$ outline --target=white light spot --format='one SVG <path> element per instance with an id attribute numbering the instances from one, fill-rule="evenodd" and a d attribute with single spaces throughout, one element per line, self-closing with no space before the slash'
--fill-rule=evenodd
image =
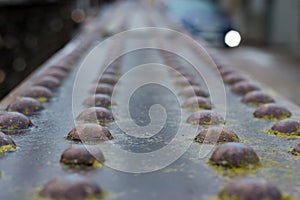
<path id="1" fill-rule="evenodd" d="M 241 40 L 241 36 L 239 32 L 232 30 L 228 32 L 225 36 L 225 41 L 226 45 L 228 45 L 230 47 L 236 47 L 240 44 Z"/>

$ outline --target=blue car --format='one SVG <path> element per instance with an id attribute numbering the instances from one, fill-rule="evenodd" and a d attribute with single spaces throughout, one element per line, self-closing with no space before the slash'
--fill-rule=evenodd
<path id="1" fill-rule="evenodd" d="M 198 36 L 209 42 L 213 44 L 223 44 L 229 47 L 235 47 L 239 45 L 241 40 L 241 37 L 237 30 L 233 30 L 233 29 L 229 19 L 225 15 L 221 13 L 213 2 L 208 0 L 165 0 L 165 6 L 169 15 L 191 33 L 196 36 Z"/>

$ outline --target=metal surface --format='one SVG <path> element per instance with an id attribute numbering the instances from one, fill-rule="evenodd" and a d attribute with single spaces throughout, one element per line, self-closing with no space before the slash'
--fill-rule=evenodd
<path id="1" fill-rule="evenodd" d="M 78 169 L 70 169 L 59 162 L 61 154 L 71 143 L 63 138 L 74 126 L 72 111 L 72 92 L 76 74 L 75 69 L 64 82 L 63 86 L 56 92 L 56 97 L 44 105 L 47 109 L 30 118 L 36 126 L 12 136 L 19 147 L 17 151 L 4 154 L 0 160 L 0 169 L 1 173 L 0 184 L 0 199 L 32 199 L 36 194 L 38 189 L 53 177 L 77 173 L 96 181 L 107 194 L 105 199 L 172 199 L 176 200 L 183 199 L 213 199 L 223 187 L 227 183 L 235 177 L 246 176 L 253 176 L 264 177 L 277 186 L 283 193 L 293 196 L 300 196 L 299 184 L 300 176 L 300 167 L 298 158 L 289 153 L 290 147 L 295 146 L 300 140 L 278 137 L 268 134 L 264 131 L 272 126 L 275 122 L 255 119 L 252 114 L 255 108 L 246 105 L 240 102 L 240 96 L 234 95 L 226 85 L 227 110 L 226 127 L 236 132 L 243 142 L 254 148 L 261 160 L 263 166 L 258 169 L 249 171 L 245 170 L 232 171 L 210 166 L 207 162 L 209 157 L 199 159 L 200 144 L 193 142 L 187 151 L 176 161 L 162 170 L 143 174 L 134 174 L 121 172 L 105 166 L 99 168 L 82 170 Z M 160 147 L 169 140 L 176 128 L 173 124 L 177 122 L 178 106 L 172 95 L 162 95 L 166 92 L 158 89 L 152 96 L 148 93 L 152 91 L 137 93 L 137 104 L 150 105 L 154 102 L 156 97 L 160 96 L 161 105 L 166 105 L 166 110 L 172 113 L 160 134 L 164 135 L 152 141 L 136 141 L 116 129 L 113 125 L 109 127 L 117 142 L 123 145 L 125 149 L 137 152 L 142 152 Z M 159 51 L 149 50 L 143 50 L 123 57 L 122 73 L 126 72 L 134 66 L 162 59 Z M 262 85 L 263 89 L 274 97 L 276 101 L 290 109 L 294 116 L 300 116 L 300 109 L 274 92 Z M 177 91 L 181 89 L 172 85 L 174 80 L 167 71 L 163 69 L 159 71 L 147 71 L 156 78 L 163 80 Z M 125 93 L 130 84 L 121 82 L 116 94 L 117 106 L 122 104 L 122 92 Z M 142 122 L 148 120 L 148 115 L 138 114 L 142 111 L 136 108 L 136 120 Z M 143 20 L 129 17 L 135 24 L 127 26 L 134 27 L 145 25 Z M 185 142 L 192 142 L 194 135 L 189 133 L 181 133 L 186 135 Z M 197 53 L 187 47 L 189 53 L 197 57 Z M 147 78 L 149 74 L 141 74 L 137 79 Z M 203 65 L 201 70 L 210 70 L 208 66 Z M 94 79 L 88 76 L 87 82 L 92 83 Z M 182 115 L 186 116 L 192 112 L 185 111 Z M 147 17 L 140 11 L 141 16 Z M 143 7 L 134 7 L 139 10 Z M 208 80 L 213 77 L 204 77 Z M 161 15 L 161 21 L 165 21 Z M 125 44 L 126 48 L 131 44 Z M 203 125 L 200 129 L 206 128 Z"/>

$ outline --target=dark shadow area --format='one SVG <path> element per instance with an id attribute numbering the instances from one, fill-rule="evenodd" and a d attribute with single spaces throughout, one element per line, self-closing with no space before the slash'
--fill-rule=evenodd
<path id="1" fill-rule="evenodd" d="M 8 5 L 0 6 L 0 89 L 0 99 L 5 95 L 51 55 L 69 41 L 72 34 L 76 27 L 70 18 L 71 10 L 71 4 L 67 3 L 48 3 L 47 4 L 39 3 Z"/>
<path id="2" fill-rule="evenodd" d="M 93 0 L 87 1 L 60 1 L 56 0 L 52 1 L 40 0 L 15 0 L 7 1 L 0 1 L 0 100 L 6 95 L 34 70 L 70 40 L 72 36 L 79 26 L 90 13 L 94 9 L 110 1 Z"/>

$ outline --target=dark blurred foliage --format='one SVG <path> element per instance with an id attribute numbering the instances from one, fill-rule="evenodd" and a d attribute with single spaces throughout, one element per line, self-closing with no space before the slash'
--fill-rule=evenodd
<path id="1" fill-rule="evenodd" d="M 21 4 L 1 6 L 0 9 L 0 96 L 2 97 L 6 94 L 47 58 L 63 45 L 69 40 L 74 26 L 70 18 L 71 9 L 70 4 L 55 3 L 43 4 L 32 3 L 30 4 Z"/>
<path id="2" fill-rule="evenodd" d="M 78 24 L 83 21 L 82 18 L 87 10 L 86 4 L 90 7 L 97 7 L 108 1 L 99 0 L 83 1 L 58 1 L 29 0 L 25 1 L 1 1 L 0 4 L 0 100 L 11 90 L 35 69 L 55 52 L 68 42 L 78 27 Z M 84 6 L 82 9 L 80 6 Z"/>

